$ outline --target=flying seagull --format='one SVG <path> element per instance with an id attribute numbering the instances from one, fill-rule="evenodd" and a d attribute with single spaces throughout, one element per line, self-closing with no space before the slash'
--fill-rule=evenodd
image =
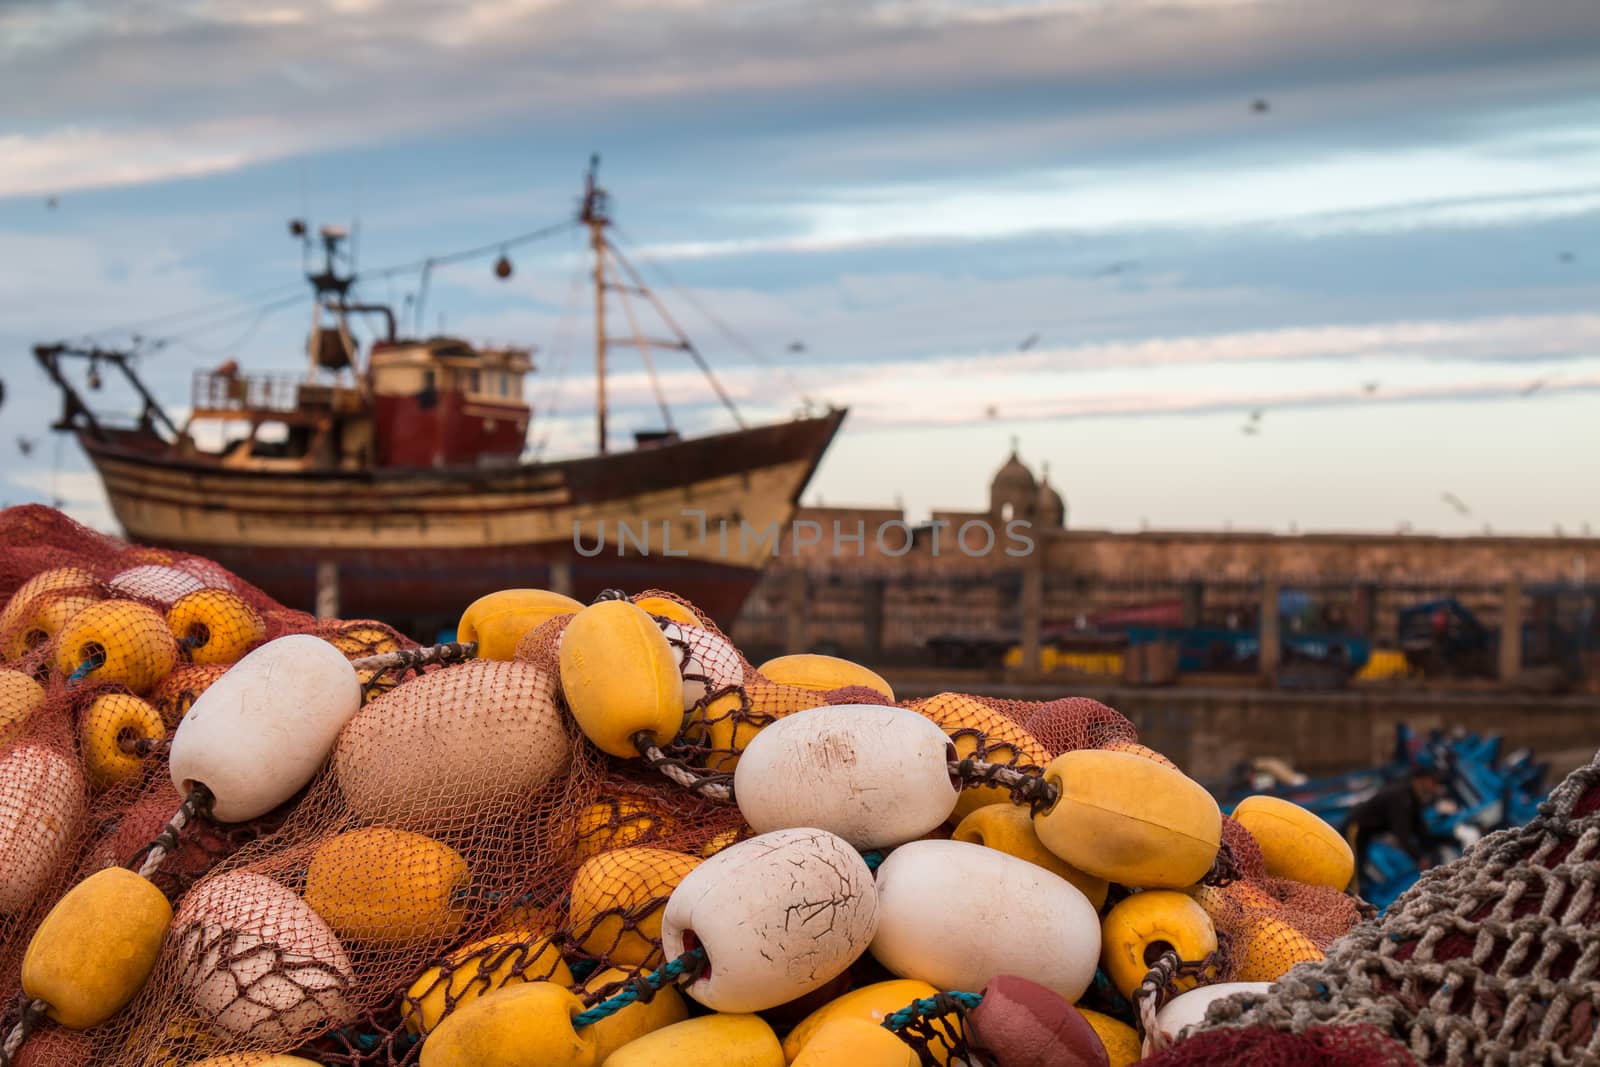
<path id="1" fill-rule="evenodd" d="M 1441 500 L 1452 507 L 1458 513 L 1463 516 L 1470 517 L 1472 513 L 1468 507 L 1461 499 L 1451 492 L 1445 491 L 1441 496 Z"/>
<path id="2" fill-rule="evenodd" d="M 1268 112 L 1270 108 L 1269 102 L 1265 99 L 1261 98 L 1257 98 L 1253 102 L 1251 106 L 1253 112 L 1259 114 Z"/>
<path id="3" fill-rule="evenodd" d="M 1040 335 L 1037 332 L 1026 337 L 1018 346 L 1018 351 L 1027 351 L 1034 347 L 1040 339 Z"/>
<path id="4" fill-rule="evenodd" d="M 31 456 L 35 442 L 28 438 L 20 436 L 16 439 L 19 451 L 23 457 Z"/>
<path id="5" fill-rule="evenodd" d="M 1369 381 L 1362 385 L 1363 391 L 1368 395 L 1372 395 L 1377 392 L 1380 383 L 1377 381 Z"/>
<path id="6" fill-rule="evenodd" d="M 806 351 L 806 345 L 800 341 L 793 341 L 787 346 L 790 353 L 800 353 Z"/>

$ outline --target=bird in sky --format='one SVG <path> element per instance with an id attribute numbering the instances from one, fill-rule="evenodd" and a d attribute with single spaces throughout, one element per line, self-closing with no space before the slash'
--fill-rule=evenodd
<path id="1" fill-rule="evenodd" d="M 1018 346 L 1018 351 L 1027 351 L 1033 348 L 1040 340 L 1040 336 L 1037 332 L 1026 337 Z"/>
<path id="2" fill-rule="evenodd" d="M 1442 501 L 1449 505 L 1458 513 L 1463 516 L 1470 517 L 1472 513 L 1469 508 L 1461 499 L 1451 492 L 1446 491 L 1441 494 Z"/>
<path id="3" fill-rule="evenodd" d="M 16 440 L 19 451 L 23 457 L 31 456 L 35 442 L 31 439 L 20 436 Z"/>
<path id="4" fill-rule="evenodd" d="M 1547 386 L 1551 380 L 1549 377 L 1534 380 L 1520 391 L 1520 395 L 1524 397 L 1533 395 Z"/>
<path id="5" fill-rule="evenodd" d="M 787 347 L 789 352 L 794 353 L 801 353 L 806 351 L 806 345 L 801 341 L 791 341 Z"/>
<path id="6" fill-rule="evenodd" d="M 1094 272 L 1093 277 L 1100 278 L 1118 275 L 1138 267 L 1138 261 L 1132 260 L 1118 261 L 1107 265 Z"/>
<path id="7" fill-rule="evenodd" d="M 58 198 L 54 196 L 51 196 L 47 198 L 45 203 L 47 210 L 56 210 L 58 206 Z"/>
<path id="8" fill-rule="evenodd" d="M 1380 383 L 1376 381 L 1369 381 L 1362 385 L 1363 392 L 1371 396 L 1377 392 Z"/>
<path id="9" fill-rule="evenodd" d="M 1251 108 L 1254 113 L 1261 114 L 1270 111 L 1270 103 L 1264 98 L 1257 98 L 1252 103 Z"/>
<path id="10" fill-rule="evenodd" d="M 986 407 L 985 412 L 986 417 L 990 419 L 996 419 L 999 415 L 999 411 L 997 405 L 991 404 Z"/>

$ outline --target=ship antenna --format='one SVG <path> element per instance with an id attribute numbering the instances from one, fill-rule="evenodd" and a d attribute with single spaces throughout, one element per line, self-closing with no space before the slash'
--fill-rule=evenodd
<path id="1" fill-rule="evenodd" d="M 603 455 L 607 450 L 606 339 L 606 269 L 605 254 L 607 243 L 603 232 L 609 223 L 609 197 L 598 185 L 599 154 L 594 152 L 590 159 L 589 168 L 585 176 L 584 195 L 578 220 L 589 228 L 591 249 L 594 256 L 593 278 L 596 308 L 596 342 L 597 422 L 598 450 Z"/>

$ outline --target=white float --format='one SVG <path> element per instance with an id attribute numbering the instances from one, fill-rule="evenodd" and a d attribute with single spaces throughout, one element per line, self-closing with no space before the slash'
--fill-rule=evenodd
<path id="1" fill-rule="evenodd" d="M 891 847 L 921 837 L 947 820 L 961 795 L 948 770 L 950 739 L 939 726 L 913 711 L 883 705 L 844 705 L 817 708 L 788 715 L 763 728 L 749 743 L 735 771 L 734 796 L 748 824 L 759 833 L 790 827 L 816 827 L 836 833 L 860 849 Z"/>
<path id="2" fill-rule="evenodd" d="M 85 814 L 86 785 L 76 761 L 51 748 L 25 743 L 0 757 L 0 916 L 16 914 L 26 909 L 47 885 L 79 833 Z"/>
<path id="3" fill-rule="evenodd" d="M 173 567 L 151 564 L 131 568 L 116 575 L 108 583 L 109 587 L 120 596 L 158 603 L 164 608 L 169 607 L 184 595 L 206 588 L 206 584 L 193 573 Z"/>
<path id="4" fill-rule="evenodd" d="M 356 978 L 342 944 L 322 919 L 292 891 L 264 875 L 234 871 L 203 882 L 184 897 L 168 936 L 181 984 L 201 1018 L 227 1035 L 264 1044 L 288 1042 L 310 1030 L 348 1022 L 353 1014 L 348 997 Z"/>
<path id="5" fill-rule="evenodd" d="M 880 921 L 870 951 L 892 973 L 946 990 L 979 991 L 998 974 L 1015 975 L 1042 984 L 1073 1004 L 1092 981 L 1100 953 L 1100 922 L 1084 893 L 1062 878 L 1027 861 L 990 848 L 965 842 L 929 840 L 910 842 L 891 852 L 877 872 Z"/>
<path id="6" fill-rule="evenodd" d="M 311 635 L 289 635 L 264 644 L 243 658 L 203 692 L 177 726 L 168 756 L 171 777 L 180 794 L 187 794 L 195 784 L 204 784 L 213 794 L 212 816 L 226 822 L 245 821 L 272 810 L 308 783 L 332 749 L 340 731 L 361 706 L 360 684 L 353 666 L 332 644 Z"/>
<path id="7" fill-rule="evenodd" d="M 785 829 L 746 840 L 710 857 L 687 875 L 669 897 L 662 919 L 663 948 L 669 960 L 683 954 L 688 944 L 704 947 L 710 968 L 685 991 L 701 1004 L 723 1013 L 755 1012 L 778 1006 L 821 988 L 855 962 L 865 951 L 877 928 L 878 908 L 872 873 L 858 853 L 844 840 L 821 829 Z"/>
<path id="8" fill-rule="evenodd" d="M 1170 1044 L 1183 1039 L 1185 1029 L 1203 1021 L 1209 1007 L 1214 1002 L 1236 994 L 1245 993 L 1265 994 L 1271 987 L 1271 983 L 1259 982 L 1236 982 L 1214 984 L 1193 989 L 1174 998 L 1156 1014 L 1156 1028 L 1165 1044 Z M 1143 1054 L 1149 1057 L 1155 1050 L 1151 1038 L 1148 1034 L 1143 1041 Z"/>
<path id="9" fill-rule="evenodd" d="M 683 700 L 685 712 L 690 711 L 710 692 L 715 692 L 742 684 L 743 669 L 741 656 L 731 643 L 705 629 L 669 621 L 660 624 L 661 631 L 679 656 L 680 672 L 684 680 Z M 682 657 L 680 644 L 688 647 L 687 660 Z"/>

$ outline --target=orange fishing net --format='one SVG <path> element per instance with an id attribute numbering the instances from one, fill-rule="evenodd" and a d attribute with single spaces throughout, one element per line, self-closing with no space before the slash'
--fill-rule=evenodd
<path id="1" fill-rule="evenodd" d="M 559 646 L 570 615 L 556 616 L 524 634 L 514 659 L 360 673 L 364 699 L 315 778 L 273 810 L 242 823 L 220 823 L 202 809 L 162 846 L 168 854 L 149 877 L 175 909 L 157 964 L 137 996 L 108 1021 L 78 1034 L 41 1022 L 16 1063 L 178 1066 L 227 1053 L 291 1051 L 327 1066 L 414 1064 L 423 1037 L 461 1006 L 511 984 L 551 979 L 592 1002 L 631 987 L 663 1018 L 704 1012 L 670 987 L 650 995 L 635 979 L 662 961 L 661 914 L 673 886 L 708 857 L 751 835 L 735 805 L 663 775 L 725 783 L 753 736 L 780 718 L 823 705 L 897 703 L 875 675 L 800 683 L 764 676 L 702 612 L 668 592 L 647 589 L 628 598 L 653 615 L 677 656 L 686 694 L 681 728 L 650 762 L 606 756 L 580 734 L 562 697 Z M 350 660 L 417 647 L 379 621 L 319 619 L 284 607 L 217 566 L 195 556 L 125 545 L 42 508 L 24 506 L 0 514 L 0 990 L 17 992 L 22 957 L 39 922 L 68 888 L 110 865 L 138 868 L 183 802 L 164 765 L 171 733 L 209 686 L 252 649 L 290 633 L 318 635 Z M 1317 952 L 1358 918 L 1344 895 L 1268 878 L 1249 833 L 1229 820 L 1223 883 L 1198 891 L 1230 949 L 1227 974 L 1262 973 Z M 1165 760 L 1137 743 L 1135 728 L 1112 708 L 1079 697 L 1036 703 L 946 693 L 898 702 L 941 726 L 959 757 L 1036 773 L 1062 751 L 1105 747 Z M 819 996 L 889 977 L 866 956 Z M 941 836 L 978 803 L 1010 801 L 1002 785 L 969 788 Z M 822 1001 L 765 1012 L 781 1032 Z M 1101 1005 L 1131 1023 L 1132 1007 L 1111 995 Z M 17 1019 L 20 1003 L 0 1015 L 4 1031 Z M 594 1032 L 623 1033 L 611 1019 Z"/>

